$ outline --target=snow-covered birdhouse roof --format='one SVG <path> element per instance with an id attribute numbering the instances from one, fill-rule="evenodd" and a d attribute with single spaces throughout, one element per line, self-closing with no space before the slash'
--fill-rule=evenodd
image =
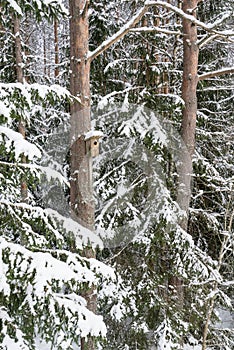
<path id="1" fill-rule="evenodd" d="M 85 141 L 89 140 L 93 138 L 99 139 L 99 138 L 103 137 L 103 132 L 96 130 L 91 130 L 85 134 Z"/>

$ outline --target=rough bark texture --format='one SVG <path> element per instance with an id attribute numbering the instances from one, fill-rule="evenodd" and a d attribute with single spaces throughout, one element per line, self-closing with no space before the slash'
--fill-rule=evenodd
<path id="1" fill-rule="evenodd" d="M 198 78 L 197 74 L 198 62 L 197 29 L 197 25 L 189 20 L 183 18 L 183 68 L 182 97 L 185 103 L 183 111 L 182 122 L 182 128 L 181 133 L 184 143 L 179 151 L 180 155 L 180 163 L 178 171 L 179 176 L 178 185 L 178 195 L 177 200 L 180 207 L 184 212 L 184 216 L 179 221 L 181 228 L 187 231 L 188 225 L 189 206 L 191 197 L 192 165 L 192 157 L 194 153 L 195 143 L 195 133 L 197 110 L 197 98 L 196 93 Z M 176 293 L 179 307 L 183 308 L 184 300 L 184 291 L 182 279 L 174 275 L 169 283 L 173 286 Z M 184 0 L 182 4 L 182 10 L 186 13 L 191 13 L 191 9 L 194 9 L 193 14 L 195 17 L 198 0 Z M 181 348 L 183 348 L 183 341 L 181 338 Z"/>
<path id="2" fill-rule="evenodd" d="M 70 23 L 71 33 L 71 70 L 70 89 L 71 93 L 75 98 L 71 105 L 71 205 L 74 213 L 82 225 L 92 230 L 94 222 L 94 212 L 92 186 L 92 160 L 89 154 L 86 154 L 86 149 L 85 134 L 89 131 L 91 126 L 90 119 L 90 67 L 89 63 L 86 59 L 88 51 L 88 26 L 87 9 L 84 9 L 85 1 L 77 0 L 70 0 L 70 6 L 71 18 Z"/>
<path id="3" fill-rule="evenodd" d="M 70 36 L 71 58 L 71 69 L 70 88 L 71 94 L 75 97 L 71 105 L 71 187 L 70 191 L 71 207 L 73 218 L 85 227 L 94 230 L 94 207 L 92 181 L 92 159 L 90 154 L 86 152 L 85 133 L 90 130 L 91 125 L 90 120 L 90 64 L 87 60 L 88 48 L 88 40 L 89 36 L 88 29 L 88 2 L 83 0 L 70 0 Z M 96 311 L 96 290 L 94 285 L 83 294 L 87 301 L 87 307 L 94 312 Z M 89 338 L 88 341 L 81 339 L 81 350 L 95 350 L 95 345 L 93 339 Z M 87 258 L 95 257 L 95 252 L 90 248 L 86 248 L 84 253 Z"/>
<path id="4" fill-rule="evenodd" d="M 182 128 L 181 135 L 187 149 L 185 152 L 182 151 L 181 167 L 179 171 L 180 178 L 179 181 L 179 185 L 178 202 L 182 210 L 184 210 L 187 216 L 181 223 L 182 228 L 186 230 L 188 222 L 188 213 L 191 194 L 192 164 L 192 157 L 194 153 L 195 143 L 195 132 L 197 112 L 197 98 L 196 93 L 198 78 L 197 70 L 198 68 L 198 56 L 199 50 L 197 44 L 197 26 L 190 21 L 184 18 L 183 21 L 183 72 L 182 95 L 185 105 L 183 111 Z M 191 9 L 194 9 L 193 14 L 195 17 L 198 0 L 184 0 L 183 3 L 182 8 L 185 13 L 190 13 Z"/>
<path id="5" fill-rule="evenodd" d="M 20 21 L 18 17 L 16 15 L 14 18 L 14 26 L 15 44 L 15 51 L 16 65 L 16 69 L 17 81 L 21 83 L 23 83 L 23 79 L 22 56 L 22 52 L 20 34 Z"/>
<path id="6" fill-rule="evenodd" d="M 13 20 L 14 22 L 15 47 L 16 70 L 16 72 L 17 82 L 22 83 L 24 82 L 23 68 L 22 51 L 20 33 L 20 21 L 19 19 L 16 15 Z M 21 183 L 21 197 L 22 201 L 27 202 L 28 196 L 28 189 L 27 184 L 24 178 L 22 178 Z M 18 126 L 18 130 L 25 139 L 26 136 L 26 132 L 25 121 L 21 119 Z M 22 159 L 21 158 L 22 163 L 26 163 L 26 158 L 23 154 Z"/>

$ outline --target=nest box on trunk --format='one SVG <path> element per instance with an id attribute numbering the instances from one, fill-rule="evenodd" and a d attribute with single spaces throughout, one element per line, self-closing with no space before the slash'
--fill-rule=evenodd
<path id="1" fill-rule="evenodd" d="M 86 153 L 92 155 L 90 156 L 95 157 L 99 155 L 99 139 L 103 137 L 103 133 L 100 131 L 91 130 L 85 134 L 86 149 Z"/>

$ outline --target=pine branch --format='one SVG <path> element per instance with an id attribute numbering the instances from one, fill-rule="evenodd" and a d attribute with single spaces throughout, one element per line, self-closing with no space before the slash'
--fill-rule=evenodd
<path id="1" fill-rule="evenodd" d="M 215 77 L 228 74 L 233 74 L 234 72 L 234 67 L 230 67 L 232 68 L 227 68 L 219 70 L 206 73 L 203 74 L 198 77 L 198 79 L 199 81 L 206 80 L 206 79 Z"/>

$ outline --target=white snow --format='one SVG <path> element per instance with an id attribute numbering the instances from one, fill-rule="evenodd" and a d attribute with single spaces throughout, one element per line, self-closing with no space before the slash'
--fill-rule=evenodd
<path id="1" fill-rule="evenodd" d="M 10 150 L 12 144 L 13 144 L 16 158 L 17 159 L 23 154 L 32 160 L 35 157 L 39 158 L 41 157 L 41 153 L 39 149 L 33 144 L 32 144 L 26 140 L 25 140 L 21 134 L 1 125 L 0 128 L 0 134 L 4 134 L 7 138 L 5 141 L 5 144 L 8 151 Z M 1 135 L 0 138 L 0 142 L 2 138 L 2 136 Z"/>
<path id="2" fill-rule="evenodd" d="M 65 183 L 67 187 L 70 187 L 70 182 L 59 172 L 55 170 L 50 167 L 38 166 L 31 164 L 27 164 L 29 168 L 37 170 L 37 169 L 39 170 L 46 175 L 47 180 L 50 181 L 54 179 L 58 179 L 60 183 L 61 184 Z"/>
<path id="3" fill-rule="evenodd" d="M 68 232 L 72 232 L 76 238 L 76 240 L 77 248 L 82 249 L 84 244 L 85 245 L 89 245 L 90 244 L 93 248 L 94 247 L 98 246 L 102 248 L 103 247 L 103 243 L 102 241 L 95 233 L 79 224 L 79 223 L 70 218 L 67 218 L 63 216 L 56 211 L 51 209 L 46 209 L 45 211 L 56 224 L 56 220 L 62 223 L 63 228 Z"/>
<path id="4" fill-rule="evenodd" d="M 60 97 L 70 97 L 71 95 L 69 91 L 67 89 L 56 84 L 49 86 L 37 83 L 29 84 L 26 82 L 22 83 L 10 83 L 6 84 L 4 83 L 0 83 L 0 90 L 1 94 L 5 94 L 5 90 L 12 92 L 15 88 L 20 90 L 22 94 L 26 99 L 30 106 L 31 102 L 30 94 L 33 90 L 37 90 L 39 95 L 42 99 L 44 99 L 48 93 L 54 92 L 56 94 Z"/>
<path id="5" fill-rule="evenodd" d="M 90 139 L 91 138 L 99 138 L 103 137 L 103 132 L 96 130 L 91 130 L 85 134 L 85 141 Z"/>
<path id="6" fill-rule="evenodd" d="M 22 11 L 20 7 L 16 2 L 17 1 L 11 0 L 7 0 L 7 1 L 10 5 L 18 14 L 23 15 Z"/>
<path id="7" fill-rule="evenodd" d="M 4 295 L 10 295 L 10 289 L 8 284 L 7 283 L 6 277 L 5 273 L 7 272 L 7 265 L 4 264 L 2 258 L 2 249 L 0 249 L 0 282 L 0 291 L 3 291 Z M 1 319 L 3 316 L 3 311 L 4 310 L 0 309 Z"/>
<path id="8" fill-rule="evenodd" d="M 76 332 L 78 336 L 87 337 L 89 334 L 93 336 L 105 336 L 107 332 L 102 316 L 95 314 L 87 309 L 87 302 L 83 297 L 73 292 L 64 295 L 63 290 L 64 284 L 72 281 L 77 284 L 87 282 L 90 286 L 97 284 L 97 275 L 100 274 L 108 278 L 114 279 L 115 275 L 113 269 L 94 259 L 88 259 L 72 253 L 60 250 L 62 255 L 67 257 L 66 261 L 62 261 L 55 258 L 48 252 L 33 252 L 17 244 L 8 242 L 2 237 L 0 237 L 1 250 L 8 250 L 9 254 L 9 264 L 12 266 L 17 263 L 18 268 L 16 272 L 16 277 L 22 276 L 26 273 L 29 275 L 34 274 L 33 282 L 28 282 L 27 291 L 28 295 L 26 300 L 33 314 L 35 305 L 39 300 L 43 301 L 45 297 L 50 301 L 48 307 L 53 316 L 55 312 L 55 304 L 63 309 L 69 321 L 75 320 L 76 324 Z M 16 349 L 14 341 L 6 335 L 4 339 L 4 344 L 10 346 L 10 349 Z M 8 291 L 8 281 L 1 279 L 0 291 Z M 38 334 L 37 338 L 37 349 L 48 349 L 47 345 L 42 342 L 40 347 L 40 339 Z M 1 307 L 0 312 L 0 318 L 8 320 L 9 316 Z M 54 281 L 61 292 L 53 292 Z M 62 332 L 61 337 L 61 342 L 65 344 L 64 334 Z M 22 349 L 28 350 L 27 346 L 22 345 Z M 60 322 L 59 318 L 55 318 L 55 322 Z M 3 266 L 1 258 L 0 260 L 0 266 Z M 20 332 L 18 340 L 22 339 Z M 92 293 L 98 293 L 94 289 Z M 73 290 L 77 290 L 76 285 Z M 17 345 L 21 344 L 20 340 Z"/>
<path id="9" fill-rule="evenodd" d="M 10 108 L 5 105 L 3 101 L 0 101 L 0 114 L 5 115 L 3 116 L 7 119 L 9 119 L 10 115 Z"/>

